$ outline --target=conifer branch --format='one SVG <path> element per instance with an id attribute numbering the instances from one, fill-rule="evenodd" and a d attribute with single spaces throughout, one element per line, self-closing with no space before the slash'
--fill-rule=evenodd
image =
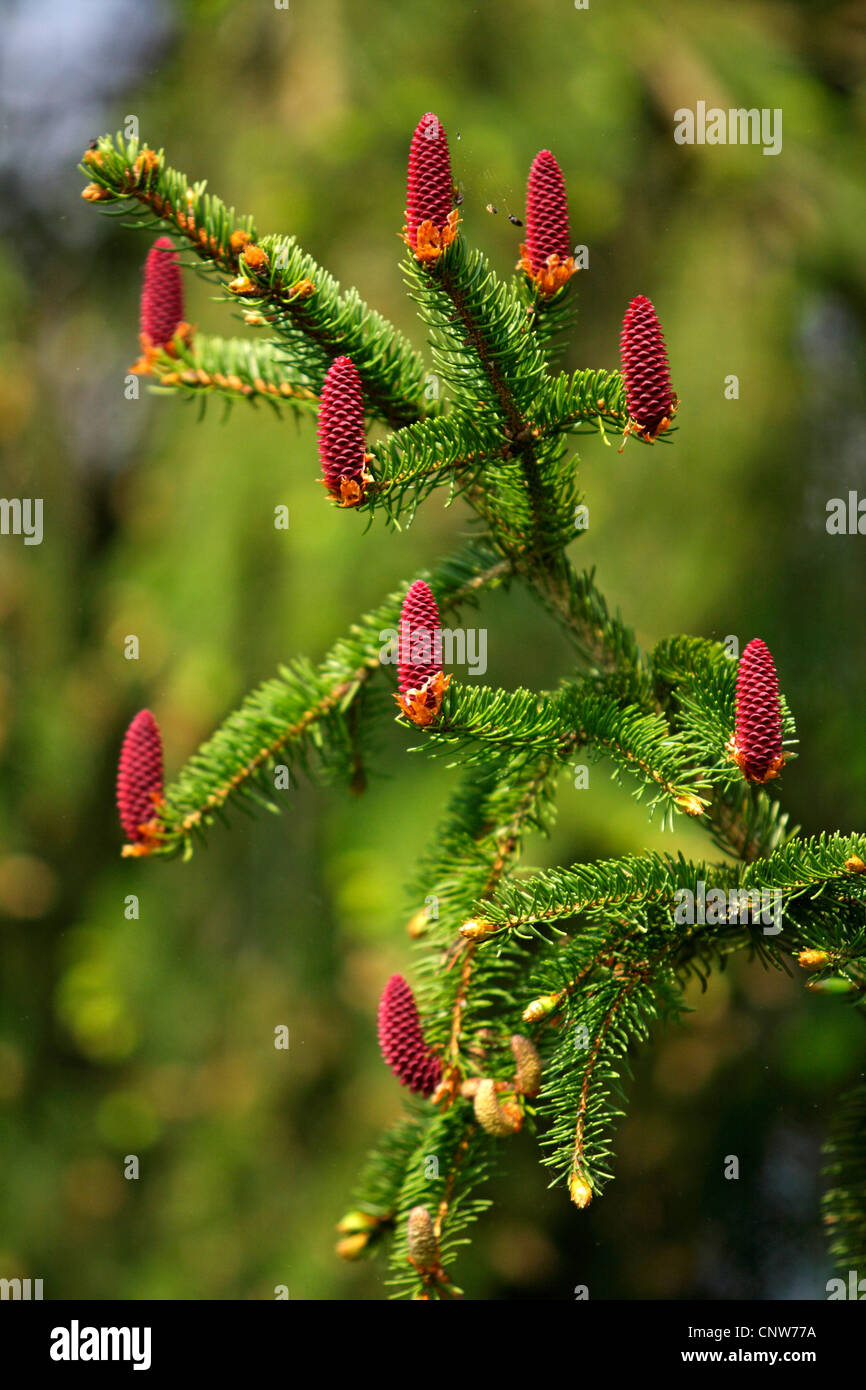
<path id="1" fill-rule="evenodd" d="M 356 743 L 357 729 L 346 726 L 351 705 L 362 696 L 372 675 L 379 669 L 385 644 L 382 634 L 396 629 L 405 587 L 366 617 L 337 645 L 318 668 L 298 660 L 253 692 L 189 761 L 165 791 L 149 853 L 192 852 L 192 836 L 210 824 L 230 799 L 240 798 L 274 811 L 280 806 L 265 776 L 280 757 L 291 767 L 325 776 L 344 775 L 351 781 L 357 766 Z M 482 546 L 470 547 L 435 572 L 431 579 L 439 586 L 443 609 L 453 611 L 472 599 L 480 589 L 499 583 L 508 576 L 509 566 Z"/>
<path id="2" fill-rule="evenodd" d="M 148 365 L 154 381 L 153 391 L 205 402 L 216 395 L 229 405 L 237 400 L 264 401 L 276 408 L 286 404 L 297 413 L 316 414 L 318 407 L 318 394 L 309 378 L 297 373 L 288 361 L 282 348 L 271 342 L 252 343 L 244 339 L 225 339 L 196 334 L 188 343 L 179 337 L 166 349 L 158 350 L 151 355 Z"/>
<path id="3" fill-rule="evenodd" d="M 663 801 L 669 810 L 679 810 L 693 816 L 702 816 L 706 802 L 700 793 L 706 788 L 702 775 L 694 772 L 680 743 L 661 715 L 647 715 L 635 705 L 622 707 L 591 685 L 583 687 L 571 682 L 554 696 L 521 689 L 509 692 L 483 687 L 472 689 L 451 684 L 443 704 L 441 723 L 428 729 L 425 747 L 435 755 L 460 747 L 464 763 L 482 762 L 494 754 L 546 754 L 562 764 L 582 745 L 610 758 L 616 770 L 634 775 L 642 785 L 637 794 L 649 789 L 651 796 L 650 808 Z"/>
<path id="4" fill-rule="evenodd" d="M 463 1233 L 490 1205 L 489 1199 L 480 1199 L 474 1196 L 475 1189 L 490 1178 L 495 1166 L 495 1152 L 487 1136 L 465 1115 L 472 1110 L 464 1101 L 460 1106 L 432 1119 L 410 1163 L 396 1203 L 394 1222 L 395 1234 L 389 1260 L 390 1269 L 388 1282 L 395 1296 L 426 1300 L 459 1297 L 462 1291 L 451 1283 L 448 1271 L 465 1243 Z M 430 1266 L 420 1268 L 410 1260 L 408 1237 L 408 1214 L 420 1206 L 429 1212 L 434 1229 L 435 1257 Z M 431 1172 L 430 1157 L 436 1160 L 435 1170 Z"/>
<path id="5" fill-rule="evenodd" d="M 420 997 L 431 1042 L 453 1066 L 461 1066 L 462 1038 L 468 1027 L 474 1037 L 491 1022 L 486 1012 L 490 1003 L 482 986 L 471 1000 L 466 993 L 470 972 L 478 962 L 474 946 L 459 931 L 476 901 L 486 901 L 515 862 L 527 829 L 534 828 L 546 833 L 552 816 L 555 781 L 551 759 L 543 757 L 531 763 L 524 758 L 496 766 L 488 765 L 470 773 L 465 785 L 453 800 L 444 823 L 438 828 L 433 847 L 423 859 L 413 887 L 417 900 L 432 899 L 437 909 L 419 943 L 424 947 L 424 957 L 419 966 L 421 984 Z M 489 984 L 515 968 L 515 958 L 484 953 L 482 975 Z M 440 955 L 449 963 L 444 975 L 437 966 Z"/>
<path id="6" fill-rule="evenodd" d="M 535 423 L 544 435 L 553 435 L 561 433 L 600 433 L 605 439 L 605 426 L 621 435 L 627 426 L 629 417 L 625 397 L 625 389 L 619 372 L 585 368 L 577 371 L 571 376 L 561 374 L 548 384 L 542 393 L 534 415 Z"/>
<path id="7" fill-rule="evenodd" d="M 428 414 L 421 406 L 426 376 L 422 359 L 388 322 L 369 309 L 354 290 L 342 295 L 336 281 L 289 238 L 267 238 L 260 244 L 251 218 L 238 216 L 200 182 L 190 185 L 184 175 L 166 164 L 163 152 L 119 135 L 101 137 L 95 149 L 86 150 L 80 168 L 91 181 L 82 196 L 97 204 L 120 203 L 119 213 L 179 234 L 200 259 L 204 273 L 217 280 L 227 292 L 226 297 L 245 305 L 248 311 L 283 335 L 288 355 L 297 348 L 299 333 L 314 350 L 297 364 L 312 377 L 319 391 L 329 364 L 342 353 L 351 356 L 363 380 L 369 411 L 396 428 Z"/>
<path id="8" fill-rule="evenodd" d="M 371 447 L 368 463 L 371 479 L 366 488 L 364 500 L 371 510 L 383 509 L 391 522 L 411 522 L 416 508 L 435 488 L 448 485 L 452 497 L 468 491 L 471 501 L 484 512 L 482 478 L 488 467 L 501 461 L 502 438 L 497 430 L 444 417 L 408 426 Z"/>
<path id="9" fill-rule="evenodd" d="M 375 1149 L 340 1230 L 339 1254 L 355 1259 L 392 1232 L 391 1281 L 396 1293 L 424 1299 L 458 1297 L 449 1269 L 471 1223 L 488 1203 L 476 1196 L 506 1138 L 538 1113 L 548 1162 L 583 1208 L 611 1175 L 611 1136 L 632 1045 L 683 1010 L 683 992 L 741 949 L 866 1013 L 866 835 L 801 836 L 764 789 L 793 754 L 794 727 L 768 646 L 756 637 L 735 663 L 717 642 L 674 636 L 643 653 L 631 628 L 610 611 L 592 572 L 579 574 L 566 555 L 581 498 L 568 436 L 596 430 L 670 442 L 677 407 L 660 320 L 645 295 L 630 300 L 620 341 L 621 373 L 588 368 L 551 377 L 549 360 L 572 309 L 572 259 L 565 180 L 551 151 L 539 151 L 530 170 L 521 275 L 506 285 L 458 233 L 447 139 L 430 112 L 412 136 L 406 206 L 407 279 L 429 333 L 442 406 L 417 352 L 351 290 L 346 292 L 289 237 L 267 236 L 136 141 L 105 137 L 84 156 L 86 199 L 178 236 L 248 323 L 273 335 L 259 344 L 196 335 L 184 321 L 182 279 L 172 243 L 161 237 L 148 254 L 142 298 L 142 363 L 156 390 L 198 399 L 259 400 L 318 415 L 321 476 L 331 501 L 401 526 L 436 487 L 464 497 L 485 535 L 421 581 L 406 585 L 357 623 L 318 666 L 299 659 L 254 691 L 164 788 L 162 742 L 151 711 L 138 713 L 123 739 L 117 803 L 130 855 L 191 852 L 193 840 L 232 804 L 278 807 L 274 770 L 338 779 L 362 791 L 374 732 L 394 708 L 386 684 L 371 680 L 384 661 L 397 659 L 400 717 L 418 731 L 418 747 L 463 765 L 466 775 L 418 872 L 410 934 L 418 954 L 418 995 L 400 974 L 385 987 L 378 1017 L 383 1053 L 396 1078 L 421 1097 Z M 517 866 L 528 830 L 547 831 L 553 819 L 558 775 L 578 748 L 608 761 L 671 820 L 680 811 L 701 820 L 723 861 L 652 853 L 531 873 Z M 416 658 L 403 649 L 403 627 L 430 634 L 478 592 L 518 578 L 567 634 L 584 670 L 551 693 L 449 684 L 440 657 Z M 862 1255 L 866 1217 L 862 1093 L 834 1130 L 827 1211 L 843 1261 Z M 768 894 L 784 921 L 767 932 L 762 912 Z M 368 442 L 365 420 L 386 422 L 393 433 Z"/>
<path id="10" fill-rule="evenodd" d="M 694 892 L 699 882 L 721 890 L 742 889 L 748 892 L 780 890 L 787 905 L 806 892 L 817 893 L 830 883 L 848 882 L 848 891 L 864 897 L 859 870 L 848 867 L 866 853 L 866 836 L 838 834 L 791 840 L 773 852 L 748 864 L 714 863 L 652 853 L 555 869 L 507 883 L 483 906 L 478 903 L 478 913 L 489 925 L 514 931 L 573 918 L 608 920 L 627 913 L 635 922 L 648 903 L 665 907 L 673 927 L 673 911 L 677 894 L 685 888 Z"/>
<path id="11" fill-rule="evenodd" d="M 610 1137 L 614 1122 L 622 1113 L 622 1073 L 631 1044 L 645 1041 L 654 1022 L 678 1013 L 678 994 L 658 976 L 659 960 L 622 961 L 602 979 L 567 997 L 565 1013 L 551 1056 L 544 1063 L 545 1082 L 538 1100 L 539 1113 L 550 1122 L 541 1139 L 546 1152 L 544 1161 L 566 1180 L 573 1203 L 582 1209 L 610 1178 Z"/>
<path id="12" fill-rule="evenodd" d="M 536 340 L 528 332 L 518 293 L 498 279 L 481 253 L 468 250 L 460 235 L 434 265 L 420 268 L 414 260 L 407 261 L 407 277 L 424 318 L 430 329 L 434 363 L 453 387 L 455 410 L 473 419 L 480 407 L 499 418 L 508 442 L 508 454 L 521 465 L 530 508 L 533 547 L 540 562 L 561 547 L 555 500 L 544 476 L 551 462 L 538 452 L 532 413 L 537 392 L 548 368 Z"/>
<path id="13" fill-rule="evenodd" d="M 475 945 L 456 932 L 475 893 L 484 898 L 493 892 L 519 854 L 523 836 L 529 827 L 548 829 L 554 786 L 549 760 L 542 759 L 536 766 L 472 773 L 454 800 L 419 871 L 414 893 L 435 903 L 436 915 L 429 918 L 418 944 L 424 948 L 420 996 L 425 1017 L 425 1034 L 447 1060 L 445 1114 L 432 1127 L 403 1172 L 403 1186 L 395 1223 L 396 1237 L 391 1259 L 397 1293 L 436 1296 L 437 1282 L 409 1272 L 403 1218 L 419 1202 L 434 1212 L 439 1268 L 446 1268 L 457 1252 L 461 1230 L 489 1204 L 470 1195 L 488 1174 L 495 1157 L 495 1141 L 478 1128 L 471 1106 L 457 1091 L 461 1077 L 494 1067 L 497 1046 L 501 1049 L 508 1034 L 501 1013 L 510 1006 L 511 989 L 521 961 L 507 952 L 477 954 Z M 447 1138 L 447 1170 L 432 1194 L 426 1166 L 432 1153 L 437 1156 L 442 1171 L 442 1135 Z"/>

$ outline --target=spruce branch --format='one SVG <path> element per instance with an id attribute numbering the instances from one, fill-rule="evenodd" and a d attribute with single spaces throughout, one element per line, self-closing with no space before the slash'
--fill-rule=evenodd
<path id="1" fill-rule="evenodd" d="M 365 501 L 371 510 L 384 510 L 390 522 L 410 523 L 420 502 L 438 487 L 448 486 L 450 500 L 461 493 L 467 493 L 477 506 L 484 494 L 483 475 L 500 461 L 503 447 L 499 430 L 482 424 L 443 417 L 408 426 L 371 447 L 368 462 L 371 479 L 366 488 Z"/>
<path id="2" fill-rule="evenodd" d="M 548 368 L 538 343 L 527 330 L 526 319 L 517 290 L 499 280 L 480 251 L 470 251 L 460 235 L 434 263 L 421 265 L 410 257 L 406 263 L 407 282 L 429 329 L 434 364 L 452 387 L 454 410 L 473 419 L 480 410 L 498 418 L 507 437 L 509 455 L 519 462 L 528 499 L 533 546 L 539 561 L 561 549 L 563 542 L 556 500 L 546 476 L 561 452 L 552 448 L 539 452 L 533 418 L 534 401 Z"/>
<path id="3" fill-rule="evenodd" d="M 552 1055 L 545 1061 L 545 1080 L 538 1102 L 540 1116 L 549 1122 L 542 1136 L 546 1164 L 566 1181 L 574 1205 L 583 1209 L 611 1176 L 611 1133 L 616 1120 L 623 1112 L 623 1074 L 627 1072 L 627 1052 L 634 1043 L 645 1041 L 654 1022 L 677 1015 L 682 1005 L 671 980 L 658 975 L 658 961 L 635 961 L 617 965 L 596 983 L 566 997 L 562 1024 Z"/>
<path id="4" fill-rule="evenodd" d="M 542 759 L 535 767 L 472 771 L 453 801 L 418 874 L 414 893 L 435 905 L 435 916 L 426 916 L 418 944 L 424 951 L 420 974 L 426 1036 L 436 1045 L 449 1067 L 441 1098 L 447 1109 L 431 1126 L 406 1167 L 394 1222 L 396 1234 L 391 1256 L 394 1292 L 399 1296 L 448 1296 L 455 1291 L 440 1278 L 460 1249 L 463 1229 L 489 1205 L 473 1195 L 496 1161 L 496 1141 L 478 1125 L 471 1106 L 459 1093 L 461 1077 L 502 1071 L 506 1038 L 516 1025 L 513 990 L 522 964 L 518 956 L 507 952 L 477 954 L 475 945 L 461 937 L 457 930 L 473 897 L 491 894 L 518 856 L 524 834 L 530 827 L 546 831 L 552 813 L 554 784 L 548 760 Z M 419 1270 L 408 1258 L 407 1233 L 408 1212 L 422 1203 L 435 1218 L 436 1272 Z M 440 1177 L 430 1182 L 430 1158 L 435 1156 Z"/>
<path id="5" fill-rule="evenodd" d="M 611 1176 L 611 1131 L 621 1109 L 630 1051 L 656 1023 L 679 1018 L 685 990 L 742 950 L 866 1011 L 866 837 L 858 834 L 802 837 L 764 787 L 793 755 L 794 727 L 767 644 L 753 638 L 736 664 L 717 642 L 674 636 L 643 653 L 630 626 L 610 610 L 592 572 L 579 573 L 566 554 L 582 498 L 569 436 L 611 430 L 670 443 L 678 407 L 659 320 L 645 295 L 630 300 L 620 340 L 621 374 L 592 368 L 550 376 L 555 339 L 571 315 L 573 288 L 565 181 L 550 150 L 537 154 L 530 172 L 520 274 L 506 284 L 458 232 L 447 139 L 430 112 L 412 136 L 406 206 L 406 279 L 428 331 L 443 403 L 409 342 L 313 261 L 291 237 L 267 236 L 138 142 L 105 137 L 84 156 L 87 200 L 178 237 L 247 322 L 270 335 L 253 344 L 195 334 L 184 320 L 182 282 L 173 244 L 161 237 L 148 256 L 142 305 L 142 363 L 156 390 L 189 398 L 262 401 L 317 415 L 321 475 L 331 501 L 404 526 L 435 488 L 464 498 L 484 536 L 362 617 L 319 665 L 298 659 L 250 694 L 165 788 L 160 730 L 149 710 L 136 715 L 123 742 L 117 803 L 131 855 L 192 851 L 193 839 L 233 805 L 277 807 L 275 767 L 364 789 L 377 731 L 394 707 L 386 685 L 371 679 L 387 660 L 396 661 L 400 714 L 423 750 L 461 765 L 465 776 L 416 875 L 410 933 L 417 957 L 417 996 L 402 974 L 388 981 L 380 1008 L 381 1047 L 396 1079 L 423 1095 L 375 1149 L 340 1231 L 339 1253 L 355 1259 L 392 1232 L 391 1279 L 395 1293 L 428 1300 L 460 1296 L 449 1271 L 468 1226 L 488 1204 L 476 1195 L 505 1140 L 537 1115 L 548 1162 L 582 1208 Z M 684 811 L 703 825 L 723 860 L 649 853 L 533 873 L 519 864 L 528 832 L 551 827 L 560 772 L 578 748 L 607 761 L 667 818 Z M 460 684 L 445 674 L 441 654 L 412 655 L 412 636 L 440 633 L 440 613 L 456 613 L 481 591 L 518 579 L 566 633 L 582 669 L 553 691 L 501 690 Z M 834 1189 L 828 1200 L 844 1260 L 863 1247 L 863 1105 L 859 1098 L 833 1134 Z M 763 930 L 766 896 L 781 907 L 783 930 Z M 694 901 L 707 889 L 700 912 L 680 916 L 684 898 Z M 389 436 L 368 440 L 370 421 L 390 426 Z"/>
<path id="6" fill-rule="evenodd" d="M 866 898 L 859 871 L 848 867 L 866 851 L 866 836 L 832 834 L 805 839 L 794 838 L 766 856 L 745 864 L 700 862 L 651 852 L 623 858 L 554 869 L 505 884 L 478 912 L 491 927 L 517 931 L 567 919 L 609 920 L 623 915 L 638 923 L 642 909 L 651 903 L 665 908 L 671 930 L 676 897 L 684 888 L 694 892 L 699 882 L 721 890 L 742 889 L 747 894 L 779 890 L 787 907 L 804 894 L 818 895 L 829 884 L 847 884 L 846 892 Z"/>
<path id="7" fill-rule="evenodd" d="M 408 288 L 429 331 L 434 365 L 450 385 L 455 408 L 473 417 L 481 410 L 495 414 L 510 437 L 515 440 L 526 427 L 546 365 L 541 350 L 526 331 L 525 317 L 516 293 L 496 276 L 482 252 L 470 249 L 460 234 L 435 263 L 420 265 L 412 256 L 403 261 Z"/>
<path id="8" fill-rule="evenodd" d="M 199 258 L 203 272 L 222 286 L 228 299 L 243 305 L 258 320 L 268 323 L 283 337 L 287 354 L 292 357 L 301 339 L 311 350 L 297 363 L 300 370 L 311 375 L 318 391 L 330 362 L 340 354 L 350 354 L 363 378 L 369 411 L 396 428 L 429 414 L 421 405 L 427 373 L 420 357 L 387 321 L 369 309 L 353 289 L 343 295 L 334 279 L 289 238 L 267 237 L 260 244 L 251 218 L 241 216 L 207 191 L 204 180 L 191 185 L 183 174 L 167 165 L 164 153 L 120 134 L 102 136 L 95 149 L 86 150 L 80 168 L 92 181 L 82 194 L 87 200 L 107 207 L 144 225 L 157 225 L 178 235 Z"/>
<path id="9" fill-rule="evenodd" d="M 216 396 L 229 405 L 238 400 L 265 401 L 279 411 L 280 406 L 289 406 L 296 414 L 315 414 L 318 408 L 318 393 L 309 377 L 297 372 L 288 360 L 282 347 L 271 342 L 254 343 L 244 339 L 228 339 L 197 334 L 187 341 L 177 337 L 167 350 L 152 353 L 148 363 L 155 393 L 178 394 L 186 399 L 197 399 L 203 404 Z"/>
<path id="10" fill-rule="evenodd" d="M 497 1155 L 487 1136 L 464 1113 L 472 1110 L 464 1101 L 459 1106 L 431 1120 L 409 1165 L 395 1205 L 394 1224 L 395 1237 L 390 1253 L 388 1283 L 394 1297 L 430 1300 L 460 1297 L 462 1291 L 451 1282 L 448 1272 L 466 1241 L 464 1232 L 490 1205 L 489 1199 L 475 1197 L 475 1190 L 492 1176 Z M 435 1254 L 426 1268 L 410 1259 L 408 1215 L 419 1206 L 430 1214 L 435 1244 Z"/>
<path id="11" fill-rule="evenodd" d="M 600 433 L 606 443 L 605 426 L 621 435 L 628 423 L 628 411 L 625 398 L 625 389 L 619 372 L 585 368 L 577 371 L 573 375 L 561 374 L 547 384 L 542 392 L 534 413 L 535 424 L 545 436 L 563 433 Z"/>
<path id="12" fill-rule="evenodd" d="M 638 706 L 622 706 L 595 683 L 567 683 L 553 696 L 522 689 L 511 692 L 451 685 L 443 703 L 441 723 L 426 730 L 425 748 L 438 755 L 459 749 L 463 764 L 483 761 L 493 754 L 546 754 L 562 764 L 581 746 L 610 758 L 616 772 L 628 772 L 638 780 L 637 796 L 650 791 L 650 811 L 661 802 L 668 811 L 678 810 L 700 818 L 706 803 L 702 795 L 706 784 L 700 772 L 694 773 L 683 746 L 660 714 L 646 715 Z"/>
<path id="13" fill-rule="evenodd" d="M 318 666 L 298 660 L 253 692 L 200 749 L 166 788 L 148 853 L 192 852 L 192 838 L 213 822 L 231 798 L 277 811 L 280 802 L 266 776 L 280 758 L 289 769 L 321 776 L 342 776 L 352 783 L 357 774 L 357 725 L 347 722 L 352 704 L 364 695 L 371 677 L 380 669 L 385 633 L 396 629 L 404 588 L 363 618 Z M 473 599 L 480 589 L 498 584 L 508 576 L 508 565 L 480 544 L 469 548 L 438 568 L 431 577 L 440 590 L 444 610 L 453 611 Z"/>
<path id="14" fill-rule="evenodd" d="M 450 1065 L 464 1071 L 466 1064 L 465 1039 L 476 1039 L 491 1027 L 501 1034 L 501 985 L 519 966 L 519 959 L 506 953 L 477 955 L 475 944 L 459 933 L 475 902 L 487 900 L 518 859 L 525 834 L 531 829 L 548 832 L 554 809 L 555 776 L 551 759 L 543 756 L 533 762 L 521 757 L 499 766 L 488 765 L 470 771 L 464 785 L 454 797 L 432 847 L 422 859 L 412 890 L 415 901 L 433 901 L 435 910 L 418 942 L 424 953 L 419 965 L 420 993 L 427 1035 Z M 449 964 L 444 973 L 439 967 L 442 958 Z M 480 962 L 481 974 L 472 976 Z"/>

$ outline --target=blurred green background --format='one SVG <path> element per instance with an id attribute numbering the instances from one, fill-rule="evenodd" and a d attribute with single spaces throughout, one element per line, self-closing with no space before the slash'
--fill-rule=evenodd
<path id="1" fill-rule="evenodd" d="M 405 736 L 390 734 L 363 800 L 302 785 L 281 818 L 234 816 L 189 863 L 122 863 L 112 787 L 122 729 L 141 705 L 154 709 L 164 732 L 168 775 L 256 683 L 297 652 L 318 658 L 356 615 L 458 542 L 466 517 L 433 497 L 408 533 L 392 537 L 322 504 L 312 428 L 238 405 L 228 421 L 171 399 L 124 400 L 123 374 L 136 356 L 139 270 L 151 240 L 83 204 L 75 165 L 89 139 L 136 114 L 143 138 L 267 230 L 295 232 L 309 252 L 422 343 L 398 270 L 407 142 L 422 112 L 435 109 L 450 135 L 455 177 L 464 184 L 464 229 L 506 274 L 516 258 L 526 170 L 539 147 L 552 147 L 567 176 L 574 239 L 591 248 L 568 365 L 615 366 L 621 314 L 634 293 L 652 297 L 665 330 L 682 405 L 674 448 L 580 444 L 591 529 L 574 550 L 647 643 L 677 631 L 768 640 L 800 729 L 800 757 L 783 778 L 784 801 L 806 830 L 863 828 L 866 538 L 826 535 L 825 502 L 865 484 L 866 180 L 864 173 L 866 18 L 862 4 L 623 3 L 578 10 L 567 0 L 374 4 L 92 0 L 51 11 L 10 3 L 0 38 L 0 165 L 6 190 L 0 215 L 0 428 L 4 495 L 44 497 L 44 544 L 0 537 L 2 809 L 0 813 L 0 1275 L 44 1278 L 45 1298 L 270 1298 L 279 1283 L 295 1298 L 379 1298 L 381 1268 L 338 1262 L 332 1235 L 370 1140 L 400 1110 L 399 1088 L 377 1055 L 374 1006 L 389 972 L 410 969 L 404 885 L 455 780 L 445 766 L 405 755 Z M 686 1025 L 638 1055 L 614 1182 L 586 1214 L 546 1184 L 531 1135 L 510 1142 L 510 1167 L 457 1277 L 475 1297 L 569 1299 L 582 1283 L 594 1298 L 822 1297 L 830 1271 L 819 1227 L 820 1148 L 836 1097 L 865 1067 L 863 1026 L 837 1001 L 806 996 L 802 982 L 741 963 L 713 982 Z M 588 793 L 563 780 L 558 830 L 528 856 L 541 865 L 673 843 L 597 768 Z M 553 626 L 517 592 L 485 601 L 491 683 L 554 683 L 569 657 Z M 675 145 L 672 112 L 696 104 L 783 109 L 783 152 Z M 188 277 L 188 316 L 206 331 L 242 331 L 202 282 Z M 725 1154 L 740 1155 L 740 1182 L 723 1180 Z M 272 528 L 274 505 L 290 506 L 289 533 Z M 126 634 L 140 636 L 140 660 L 123 660 Z M 124 1155 L 140 1156 L 140 1179 L 123 1178 Z M 272 1046 L 277 1025 L 291 1029 L 288 1053 Z M 123 915 L 129 893 L 140 896 L 139 920 Z M 727 375 L 739 376 L 739 400 L 724 397 Z"/>

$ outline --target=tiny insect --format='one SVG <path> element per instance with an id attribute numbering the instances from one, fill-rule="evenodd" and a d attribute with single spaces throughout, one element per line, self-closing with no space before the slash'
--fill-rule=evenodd
<path id="1" fill-rule="evenodd" d="M 498 214 L 498 208 L 491 203 L 486 204 L 486 211 L 491 214 Z"/>
<path id="2" fill-rule="evenodd" d="M 87 148 L 91 150 L 97 148 L 98 144 L 98 140 L 94 137 L 88 144 Z"/>
<path id="3" fill-rule="evenodd" d="M 462 204 L 464 197 L 464 193 L 462 187 L 456 183 L 453 185 L 452 192 L 455 206 L 459 206 Z"/>
<path id="4" fill-rule="evenodd" d="M 522 227 L 523 225 L 523 221 L 517 217 L 509 213 L 508 215 L 508 219 L 511 224 L 515 226 Z"/>

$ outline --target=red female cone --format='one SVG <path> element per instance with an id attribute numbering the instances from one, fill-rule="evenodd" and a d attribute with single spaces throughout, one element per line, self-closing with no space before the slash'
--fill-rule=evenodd
<path id="1" fill-rule="evenodd" d="M 140 312 L 140 343 L 143 356 L 130 368 L 133 373 L 146 374 L 151 372 L 154 358 L 163 350 L 174 356 L 173 341 L 178 335 L 188 342 L 193 331 L 184 320 L 184 300 L 182 280 L 176 251 L 170 239 L 164 236 L 157 239 L 147 256 L 143 272 Z"/>
<path id="2" fill-rule="evenodd" d="M 669 427 L 677 408 L 677 398 L 672 389 L 664 337 L 652 303 L 646 296 L 637 296 L 630 303 L 625 315 L 620 340 L 620 355 L 630 421 L 630 430 L 649 442 Z"/>
<path id="3" fill-rule="evenodd" d="M 407 198 L 403 238 L 421 263 L 436 261 L 455 238 L 458 216 L 453 206 L 453 185 L 449 150 L 445 131 L 434 113 L 428 112 L 421 119 L 413 135 L 410 147 L 407 182 Z"/>
<path id="4" fill-rule="evenodd" d="M 184 294 L 177 254 L 169 237 L 161 236 L 151 248 L 144 265 L 140 313 L 140 329 L 142 338 L 155 347 L 167 347 L 171 342 L 184 319 Z"/>
<path id="5" fill-rule="evenodd" d="M 366 484 L 371 480 L 366 468 L 368 457 L 365 446 L 363 401 L 360 377 L 350 357 L 340 356 L 334 360 L 326 376 L 321 395 L 318 429 L 318 445 L 324 483 L 329 493 L 344 507 L 358 506 L 363 500 Z"/>
<path id="6" fill-rule="evenodd" d="M 558 162 L 549 150 L 542 150 L 536 156 L 529 171 L 526 205 L 526 243 L 521 245 L 521 259 L 518 264 L 543 296 L 555 294 L 577 271 L 569 251 L 571 247 L 565 182 Z"/>
<path id="7" fill-rule="evenodd" d="M 428 1097 L 434 1092 L 441 1079 L 441 1063 L 428 1046 L 422 1032 L 416 1004 L 411 988 L 402 976 L 395 974 L 388 981 L 381 997 L 378 1012 L 378 1035 L 383 1058 L 396 1077 L 413 1092 Z"/>
<path id="8" fill-rule="evenodd" d="M 736 698 L 736 730 L 730 748 L 733 758 L 749 781 L 763 783 L 777 776 L 785 760 L 782 750 L 782 719 L 777 676 L 772 656 L 765 643 L 756 637 L 747 646 L 741 656 L 737 675 Z"/>
<path id="9" fill-rule="evenodd" d="M 163 765 L 162 742 L 159 728 L 151 712 L 145 709 L 138 713 L 128 727 L 123 742 L 119 760 L 116 789 L 118 810 L 122 827 L 132 848 L 129 852 L 143 854 L 153 849 L 153 836 L 150 827 L 156 816 L 163 792 Z"/>
<path id="10" fill-rule="evenodd" d="M 395 697 L 403 713 L 416 724 L 422 727 L 429 726 L 439 716 L 443 697 L 451 678 L 443 675 L 441 621 L 434 595 L 425 581 L 416 580 L 408 591 L 401 610 L 399 635 L 398 676 L 399 692 Z"/>

